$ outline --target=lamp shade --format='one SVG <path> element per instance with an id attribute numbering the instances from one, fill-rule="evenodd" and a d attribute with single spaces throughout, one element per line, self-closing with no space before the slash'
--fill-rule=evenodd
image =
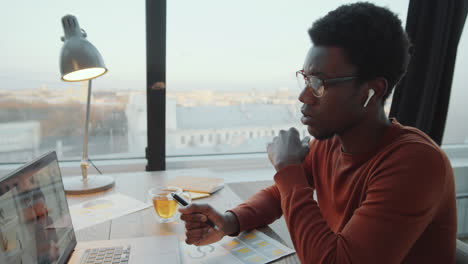
<path id="1" fill-rule="evenodd" d="M 64 44 L 61 50 L 60 61 L 60 68 L 62 80 L 71 82 L 76 81 L 82 81 L 92 79 L 102 75 L 108 71 L 99 52 L 86 38 L 86 33 L 81 29 L 75 16 L 71 15 L 67 15 L 62 18 L 62 24 L 64 29 L 65 35 L 62 39 Z"/>

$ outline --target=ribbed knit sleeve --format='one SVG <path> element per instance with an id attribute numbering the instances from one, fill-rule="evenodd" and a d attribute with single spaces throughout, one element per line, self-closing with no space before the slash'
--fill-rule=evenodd
<path id="1" fill-rule="evenodd" d="M 282 216 L 279 191 L 275 185 L 269 187 L 258 192 L 246 201 L 230 211 L 236 215 L 240 225 L 240 231 L 248 230 L 267 225 L 273 222 Z"/>

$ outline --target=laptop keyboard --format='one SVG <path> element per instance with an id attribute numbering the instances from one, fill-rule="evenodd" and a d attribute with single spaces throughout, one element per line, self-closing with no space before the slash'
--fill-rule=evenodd
<path id="1" fill-rule="evenodd" d="M 123 247 L 115 247 L 97 248 L 87 249 L 81 259 L 81 264 L 127 264 L 129 260 L 130 250 L 130 246 Z"/>

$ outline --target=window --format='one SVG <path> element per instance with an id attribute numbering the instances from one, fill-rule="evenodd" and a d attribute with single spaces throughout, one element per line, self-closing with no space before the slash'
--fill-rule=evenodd
<path id="1" fill-rule="evenodd" d="M 301 67 L 310 42 L 306 32 L 313 21 L 346 1 L 337 0 L 317 3 L 313 1 L 297 0 L 290 2 L 253 1 L 242 0 L 234 2 L 204 0 L 200 1 L 167 1 L 166 142 L 167 156 L 227 153 L 240 153 L 265 151 L 265 145 L 273 138 L 271 132 L 295 126 L 301 131 L 298 92 L 294 72 Z M 145 1 L 110 2 L 85 0 L 75 3 L 52 0 L 46 3 L 32 2 L 25 6 L 22 2 L 11 2 L 0 21 L 6 41 L 0 42 L 2 53 L 0 93 L 0 163 L 21 162 L 50 150 L 57 150 L 60 160 L 80 160 L 82 149 L 85 112 L 86 83 L 67 83 L 60 81 L 58 62 L 63 32 L 60 19 L 67 14 L 74 14 L 92 42 L 100 51 L 109 70 L 107 74 L 93 81 L 89 146 L 88 152 L 91 159 L 108 158 L 144 157 L 147 144 L 145 33 Z M 405 21 L 408 0 L 374 0 L 376 4 L 389 6 Z M 194 137 L 201 133 L 212 134 L 216 141 L 206 140 L 204 144 L 197 144 Z M 245 136 L 235 136 L 234 131 L 243 131 Z M 111 3 L 113 12 L 106 12 Z"/>
<path id="2" fill-rule="evenodd" d="M 74 2 L 54 0 L 45 2 L 37 1 L 10 1 L 0 19 L 0 25 L 4 41 L 0 41 L 1 59 L 0 70 L 2 74 L 0 86 L 0 163 L 21 162 L 50 150 L 56 150 L 60 160 L 73 160 L 80 159 L 82 153 L 87 83 L 67 83 L 60 80 L 59 59 L 62 44 L 60 37 L 64 35 L 61 19 L 65 14 L 72 14 L 76 16 L 80 25 L 87 33 L 87 39 L 100 51 L 109 72 L 93 81 L 90 119 L 88 152 L 91 159 L 100 158 L 143 157 L 146 144 L 145 45 L 145 1 L 97 1 L 85 0 Z"/>
<path id="3" fill-rule="evenodd" d="M 455 68 L 453 77 L 448 114 L 444 134 L 443 145 L 468 145 L 468 112 L 466 108 L 466 99 L 468 96 L 466 89 L 466 85 L 468 82 L 468 77 L 466 73 L 468 57 L 468 34 L 467 25 L 466 23 L 459 43 Z"/>
<path id="4" fill-rule="evenodd" d="M 466 182 L 465 178 L 467 174 L 467 169 L 466 162 L 468 158 L 468 112 L 466 108 L 466 99 L 468 95 L 466 89 L 466 85 L 468 78 L 466 74 L 468 55 L 468 31 L 467 26 L 466 22 L 462 34 L 459 44 L 453 78 L 448 112 L 443 141 L 443 148 L 449 157 L 454 168 L 456 182 L 457 200 L 457 221 L 458 225 L 457 230 L 457 237 L 466 243 L 468 240 L 468 199 Z"/>
<path id="5" fill-rule="evenodd" d="M 167 122 L 175 121 L 176 125 L 166 129 L 168 137 L 204 131 L 217 135 L 226 135 L 224 140 L 219 141 L 215 144 L 206 144 L 195 146 L 178 146 L 166 141 L 166 156 L 229 153 L 264 152 L 266 145 L 279 130 L 294 126 L 300 131 L 305 131 L 300 122 L 300 105 L 297 99 L 299 92 L 295 78 L 295 71 L 301 68 L 310 43 L 307 30 L 315 20 L 340 5 L 351 1 L 310 1 L 306 0 L 284 1 L 250 0 L 228 1 L 205 0 L 201 1 L 167 1 L 167 83 L 166 96 L 168 104 L 177 106 L 166 114 Z M 376 4 L 388 6 L 405 22 L 408 5 L 408 0 L 389 1 L 375 0 Z M 228 134 L 235 131 L 243 131 L 240 136 L 235 132 L 229 141 Z M 389 98 L 386 109 L 390 108 L 391 100 Z M 251 136 L 256 132 L 257 137 Z"/>

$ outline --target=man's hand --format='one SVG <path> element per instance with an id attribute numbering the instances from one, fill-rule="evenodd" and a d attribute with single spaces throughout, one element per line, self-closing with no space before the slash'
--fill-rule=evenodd
<path id="1" fill-rule="evenodd" d="M 267 147 L 268 156 L 272 164 L 277 171 L 289 165 L 302 163 L 309 150 L 309 146 L 310 137 L 306 137 L 301 141 L 299 136 L 299 132 L 293 127 L 288 130 L 289 131 L 281 130 L 278 136 L 274 137 L 273 142 L 268 144 Z"/>
<path id="2" fill-rule="evenodd" d="M 193 244 L 198 246 L 210 244 L 219 241 L 226 235 L 237 233 L 239 230 L 239 224 L 236 216 L 232 212 L 227 212 L 223 215 L 216 211 L 209 204 L 192 204 L 179 210 L 181 213 L 181 220 L 185 221 L 186 235 L 186 244 Z M 215 224 L 215 228 L 211 227 L 205 222 L 209 219 Z"/>

